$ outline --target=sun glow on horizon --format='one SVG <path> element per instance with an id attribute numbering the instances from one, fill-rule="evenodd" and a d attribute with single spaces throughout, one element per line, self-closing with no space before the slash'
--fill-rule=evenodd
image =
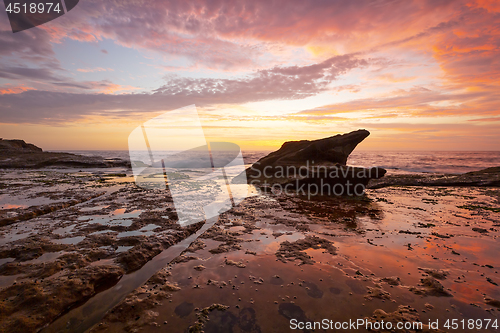
<path id="1" fill-rule="evenodd" d="M 256 11 L 243 6 L 240 13 L 226 12 L 222 3 L 209 8 L 202 3 L 169 9 L 172 15 L 165 15 L 165 3 L 151 0 L 140 14 L 129 4 L 117 7 L 96 3 L 83 3 L 66 15 L 37 28 L 6 36 L 3 42 L 13 46 L 1 53 L 0 84 L 0 137 L 20 138 L 48 149 L 127 149 L 127 137 L 132 129 L 159 114 L 193 104 L 198 107 L 206 136 L 237 143 L 246 149 L 277 149 L 284 141 L 314 139 L 365 128 L 372 133 L 363 144 L 366 149 L 477 150 L 500 150 L 500 102 L 498 92 L 500 77 L 500 32 L 494 28 L 500 23 L 499 8 L 494 1 L 457 1 L 452 4 L 430 3 L 413 0 L 405 3 L 389 3 L 385 6 L 360 5 L 357 10 L 344 3 L 319 3 L 285 2 L 288 15 L 279 15 L 271 4 L 256 2 Z M 124 24 L 119 28 L 113 25 L 114 17 L 127 17 L 137 25 Z M 8 21 L 1 19 L 0 30 L 8 30 Z M 226 26 L 220 24 L 220 17 L 225 17 Z M 193 26 L 182 25 L 189 18 Z M 31 40 L 27 45 L 19 36 Z"/>

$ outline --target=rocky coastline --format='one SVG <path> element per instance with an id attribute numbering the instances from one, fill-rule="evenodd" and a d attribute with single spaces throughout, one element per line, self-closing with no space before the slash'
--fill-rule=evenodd
<path id="1" fill-rule="evenodd" d="M 130 167 L 130 162 L 119 159 L 105 159 L 101 157 L 91 157 L 68 153 L 60 152 L 46 152 L 33 144 L 27 143 L 23 140 L 12 140 L 0 139 L 0 169 L 36 169 L 48 167 L 64 167 L 87 168 L 101 168 L 124 167 Z"/>
<path id="2" fill-rule="evenodd" d="M 79 332 L 86 326 L 92 332 L 162 332 L 169 331 L 209 332 L 229 331 L 256 332 L 284 330 L 292 318 L 308 321 L 324 317 L 339 321 L 355 317 L 369 321 L 419 321 L 478 318 L 497 319 L 500 313 L 500 277 L 497 263 L 500 208 L 499 167 L 459 175 L 384 175 L 380 177 L 369 177 L 364 195 L 354 197 L 336 196 L 307 198 L 263 191 L 258 191 L 230 210 L 221 214 L 213 225 L 203 222 L 186 227 L 179 226 L 173 203 L 163 190 L 136 187 L 130 167 L 125 163 L 112 170 L 104 159 L 95 164 L 83 156 L 44 152 L 39 148 L 21 141 L 0 140 L 2 165 L 14 164 L 0 168 L 0 322 L 0 332 Z M 301 168 L 310 159 L 330 170 L 347 170 L 347 157 L 367 133 L 357 131 L 351 135 L 333 137 L 320 143 L 313 141 L 284 144 L 285 148 L 261 159 L 259 164 L 277 169 L 280 164 Z M 301 146 L 308 158 L 292 155 L 293 146 Z M 313 176 L 292 179 L 315 185 Z M 323 144 L 340 143 L 330 152 Z M 287 185 L 290 179 L 275 179 L 275 183 Z M 106 309 L 101 316 L 91 305 Z M 139 286 L 121 294 L 127 285 Z M 425 325 L 423 331 L 440 332 Z M 30 154 L 34 156 L 30 163 L 23 163 Z M 76 171 L 70 161 L 81 163 Z M 179 245 L 187 240 L 185 248 Z"/>

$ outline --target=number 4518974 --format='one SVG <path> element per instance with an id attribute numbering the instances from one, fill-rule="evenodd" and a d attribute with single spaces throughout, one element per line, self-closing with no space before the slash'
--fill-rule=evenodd
<path id="1" fill-rule="evenodd" d="M 486 329 L 491 328 L 498 329 L 497 319 L 493 320 L 489 319 L 476 319 L 478 320 L 470 319 L 467 320 L 465 319 L 460 320 L 456 319 L 448 319 L 444 325 L 445 328 L 454 330 L 459 329 L 464 330 L 468 329 L 475 330 Z"/>
<path id="2" fill-rule="evenodd" d="M 28 4 L 24 3 L 23 4 L 17 3 L 9 3 L 6 8 L 6 12 L 11 13 L 17 14 L 22 12 L 26 14 L 29 13 L 35 14 L 36 13 L 42 14 L 43 13 L 48 13 L 52 12 L 61 13 L 60 3 L 32 3 Z"/>

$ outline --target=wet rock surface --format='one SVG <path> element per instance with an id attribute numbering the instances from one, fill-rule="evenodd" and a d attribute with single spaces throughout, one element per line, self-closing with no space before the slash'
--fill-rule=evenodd
<path id="1" fill-rule="evenodd" d="M 376 189 L 391 186 L 431 186 L 442 187 L 446 186 L 465 187 L 500 187 L 500 167 L 492 167 L 483 170 L 457 175 L 452 174 L 446 175 L 435 174 L 421 175 L 393 175 L 370 182 L 369 188 Z"/>
<path id="2" fill-rule="evenodd" d="M 159 253 L 182 240 L 197 230 L 200 224 L 182 228 L 177 222 L 172 203 L 163 193 L 140 190 L 127 178 L 111 174 L 51 171 L 3 171 L 0 199 L 1 209 L 0 254 L 0 332 L 35 332 L 69 310 L 76 308 L 95 295 L 114 286 L 123 276 L 138 270 Z M 169 291 L 173 289 L 162 286 Z"/>
<path id="3" fill-rule="evenodd" d="M 478 224 L 488 229 L 498 222 L 495 212 L 490 210 L 473 211 L 458 207 L 479 202 L 486 207 L 496 207 L 498 191 L 490 189 L 473 189 L 395 188 L 369 191 L 365 200 L 336 199 L 311 201 L 295 198 L 261 195 L 247 199 L 237 207 L 221 215 L 215 226 L 208 230 L 180 256 L 197 257 L 191 260 L 174 259 L 166 269 L 169 273 L 164 283 L 180 288 L 158 298 L 159 278 L 154 276 L 142 287 L 132 293 L 122 304 L 138 304 L 119 316 L 109 314 L 92 330 L 97 331 L 123 331 L 156 332 L 172 331 L 247 332 L 289 331 L 291 318 L 301 321 L 320 321 L 324 318 L 335 321 L 363 319 L 373 322 L 382 320 L 392 322 L 423 322 L 423 330 L 406 330 L 410 332 L 445 332 L 428 327 L 428 321 L 438 319 L 443 323 L 447 318 L 497 318 L 500 289 L 486 280 L 499 274 L 495 266 L 490 264 L 498 251 L 497 232 L 479 234 L 472 231 L 470 226 Z M 132 318 L 149 318 L 148 313 L 158 314 L 139 325 Z M 482 248 L 470 247 L 480 237 Z M 226 251 L 210 251 L 223 245 Z M 478 286 L 477 290 L 468 288 L 469 284 Z M 453 236 L 444 239 L 435 234 Z M 216 311 L 214 305 L 224 307 Z"/>
<path id="4" fill-rule="evenodd" d="M 391 323 L 394 328 L 399 323 L 422 323 L 422 327 L 418 327 L 401 330 L 402 331 L 410 333 L 423 332 L 446 332 L 439 329 L 435 329 L 431 328 L 428 324 L 424 324 L 421 320 L 419 315 L 419 311 L 415 309 L 410 306 L 406 306 L 400 305 L 396 311 L 388 313 L 381 309 L 375 310 L 373 314 L 370 318 L 367 318 L 370 323 L 374 324 L 374 323 L 383 321 L 387 323 Z M 374 329 L 370 331 L 377 332 L 392 332 L 396 330 L 392 329 Z"/>

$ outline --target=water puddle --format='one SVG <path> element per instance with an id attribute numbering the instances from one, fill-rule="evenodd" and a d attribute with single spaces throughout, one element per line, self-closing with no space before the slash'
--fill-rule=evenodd
<path id="1" fill-rule="evenodd" d="M 143 210 L 135 210 L 129 213 L 125 213 L 126 208 L 120 208 L 122 209 L 117 209 L 107 215 L 98 215 L 82 216 L 78 217 L 78 221 L 84 221 L 88 223 L 95 223 L 107 226 L 121 226 L 128 227 L 133 223 L 132 219 L 137 217 L 141 214 Z"/>
<path id="2" fill-rule="evenodd" d="M 120 238 L 124 237 L 137 236 L 149 236 L 154 234 L 154 229 L 160 228 L 161 227 L 154 224 L 148 224 L 140 229 L 133 231 L 128 231 L 119 233 L 117 237 Z"/>
<path id="3" fill-rule="evenodd" d="M 56 234 L 61 236 L 66 234 L 70 232 L 70 231 L 74 229 L 75 225 L 70 225 L 70 226 L 59 228 L 56 229 L 51 232 L 55 234 Z"/>
<path id="4" fill-rule="evenodd" d="M 104 209 L 109 207 L 109 205 L 98 205 L 100 206 L 90 207 L 81 208 L 80 211 L 83 212 L 96 211 Z"/>
<path id="5" fill-rule="evenodd" d="M 26 238 L 35 234 L 36 234 L 36 230 L 37 224 L 33 222 L 25 221 L 26 222 L 16 224 L 5 228 L 3 228 L 7 230 L 1 235 L 0 240 L 0 246 L 2 246 L 15 241 Z"/>
<path id="6" fill-rule="evenodd" d="M 11 262 L 15 260 L 15 258 L 1 258 L 0 261 L 0 266 L 2 266 L 4 264 Z"/>
<path id="7" fill-rule="evenodd" d="M 135 178 L 132 176 L 128 176 L 124 177 L 120 177 L 106 178 L 107 183 L 108 182 L 117 183 L 133 183 L 135 182 Z M 108 177 L 106 174 L 105 177 Z"/>
<path id="8" fill-rule="evenodd" d="M 118 253 L 125 252 L 133 248 L 133 246 L 118 246 L 118 247 L 115 251 L 115 253 Z"/>
<path id="9" fill-rule="evenodd" d="M 76 244 L 84 240 L 85 238 L 85 236 L 79 236 L 77 237 L 71 237 L 60 239 L 54 239 L 50 240 L 54 243 L 59 244 Z"/>
<path id="10" fill-rule="evenodd" d="M 0 209 L 15 209 L 20 208 L 24 209 L 33 206 L 37 206 L 48 205 L 65 201 L 65 199 L 58 199 L 50 198 L 51 194 L 59 195 L 63 190 L 59 190 L 52 192 L 46 192 L 42 189 L 36 190 L 31 190 L 29 191 L 25 191 L 21 194 L 6 194 L 0 195 Z"/>
<path id="11" fill-rule="evenodd" d="M 24 275 L 22 274 L 18 274 L 16 275 L 4 276 L 0 276 L 0 288 L 4 288 L 9 286 L 15 283 L 17 279 L 18 278 Z"/>
<path id="12" fill-rule="evenodd" d="M 62 251 L 58 251 L 60 252 L 48 252 L 43 254 L 39 257 L 38 258 L 23 262 L 23 264 L 35 264 L 44 263 L 55 260 L 56 259 L 62 255 L 71 252 Z"/>
<path id="13" fill-rule="evenodd" d="M 11 204 L 5 203 L 1 205 L 0 204 L 0 209 L 3 209 L 7 210 L 9 209 L 28 208 L 28 206 L 23 204 Z"/>

